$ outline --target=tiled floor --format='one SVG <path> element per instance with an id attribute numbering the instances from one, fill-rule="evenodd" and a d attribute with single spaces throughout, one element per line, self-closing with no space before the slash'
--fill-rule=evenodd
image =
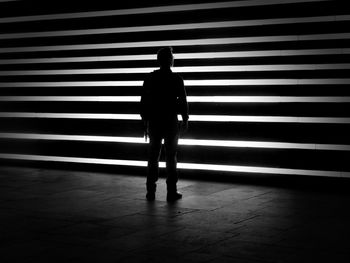
<path id="1" fill-rule="evenodd" d="M 143 177 L 99 173 L 12 167 L 0 167 L 0 262 L 131 262 L 306 262 L 350 262 L 350 193 L 302 188 L 289 188 L 263 184 L 231 183 L 187 180 L 181 179 L 178 186 L 185 198 L 171 205 L 165 201 L 165 179 L 159 181 L 156 201 L 151 203 L 145 201 L 144 181 Z"/>

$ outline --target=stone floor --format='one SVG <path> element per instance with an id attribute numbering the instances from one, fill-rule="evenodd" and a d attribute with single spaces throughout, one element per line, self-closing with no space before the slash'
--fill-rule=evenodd
<path id="1" fill-rule="evenodd" d="M 85 172 L 2 166 L 0 170 L 0 262 L 131 262 L 263 262 L 350 262 L 350 193 L 323 190 L 290 188 L 273 185 L 245 183 L 198 181 L 186 179 L 180 180 L 178 187 L 184 195 L 183 199 L 173 204 L 165 202 L 165 182 L 162 178 L 159 183 L 156 201 L 150 203 L 145 200 L 144 183 L 143 177 L 105 173 Z"/>

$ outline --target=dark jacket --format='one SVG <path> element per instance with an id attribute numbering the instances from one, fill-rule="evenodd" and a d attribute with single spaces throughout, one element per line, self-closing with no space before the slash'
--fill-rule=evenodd
<path id="1" fill-rule="evenodd" d="M 170 70 L 161 69 L 150 72 L 144 81 L 141 99 L 141 110 L 140 114 L 143 121 L 157 121 L 161 122 L 176 119 L 177 121 L 177 114 L 181 114 L 183 120 L 188 120 L 188 106 L 183 78 L 178 73 L 174 73 Z"/>

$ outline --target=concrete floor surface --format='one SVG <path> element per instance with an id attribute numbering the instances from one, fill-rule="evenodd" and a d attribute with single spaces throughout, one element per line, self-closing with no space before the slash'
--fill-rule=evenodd
<path id="1" fill-rule="evenodd" d="M 165 179 L 159 179 L 156 200 L 150 203 L 145 200 L 145 178 L 141 176 L 121 175 L 103 173 L 1 166 L 0 174 L 0 262 L 189 262 L 299 262 L 350 262 L 350 193 L 323 190 L 301 189 L 284 187 L 227 182 L 216 182 L 179 179 L 178 188 L 183 194 L 183 199 L 175 203 L 166 203 Z"/>

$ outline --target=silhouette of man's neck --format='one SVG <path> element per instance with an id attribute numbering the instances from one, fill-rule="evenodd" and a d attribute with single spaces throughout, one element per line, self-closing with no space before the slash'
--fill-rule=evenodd
<path id="1" fill-rule="evenodd" d="M 169 66 L 160 66 L 160 70 L 163 71 L 171 71 L 171 67 Z"/>

